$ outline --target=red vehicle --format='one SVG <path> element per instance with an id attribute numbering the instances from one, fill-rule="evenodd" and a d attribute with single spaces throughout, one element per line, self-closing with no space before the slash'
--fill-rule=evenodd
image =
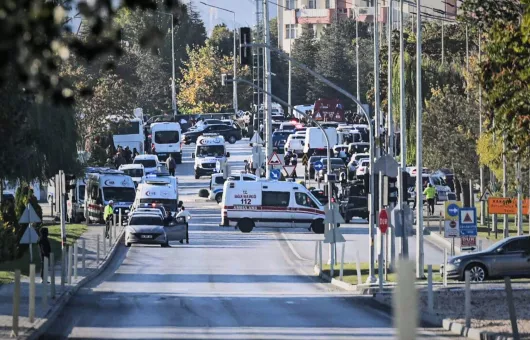
<path id="1" fill-rule="evenodd" d="M 343 105 L 339 99 L 319 99 L 315 102 L 312 116 L 314 120 L 319 121 L 323 121 L 344 122 L 345 120 L 344 108 Z"/>

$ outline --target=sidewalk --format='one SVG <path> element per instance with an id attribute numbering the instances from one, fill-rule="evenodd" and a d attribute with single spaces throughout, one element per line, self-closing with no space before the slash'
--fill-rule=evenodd
<path id="1" fill-rule="evenodd" d="M 31 332 L 39 328 L 45 321 L 67 303 L 69 295 L 67 293 L 72 292 L 82 280 L 88 277 L 92 277 L 104 268 L 105 263 L 109 260 L 117 244 L 116 239 L 120 240 L 124 227 L 116 227 L 113 239 L 111 244 L 106 239 L 106 252 L 103 254 L 103 244 L 102 244 L 104 229 L 104 225 L 90 225 L 87 230 L 78 240 L 78 264 L 77 279 L 74 279 L 74 271 L 72 268 L 72 284 L 68 286 L 66 278 L 64 286 L 61 286 L 61 263 L 60 259 L 55 259 L 55 282 L 56 292 L 55 299 L 50 298 L 51 285 L 47 284 L 48 297 L 46 306 L 43 302 L 44 285 L 41 282 L 40 273 L 36 273 L 35 321 L 31 324 L 29 320 L 29 278 L 25 277 L 21 278 L 19 325 L 19 338 L 30 336 Z M 0 339 L 9 339 L 12 332 L 12 318 L 13 306 L 14 284 L 6 284 L 0 286 Z M 86 246 L 85 255 L 85 270 L 82 269 L 82 243 L 84 239 Z M 97 264 L 97 238 L 98 234 L 100 239 L 99 262 Z M 67 275 L 67 269 L 65 269 L 65 275 Z"/>

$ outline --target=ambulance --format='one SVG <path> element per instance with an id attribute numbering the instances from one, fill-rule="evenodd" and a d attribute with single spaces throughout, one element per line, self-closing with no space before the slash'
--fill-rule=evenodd
<path id="1" fill-rule="evenodd" d="M 120 210 L 125 219 L 128 214 L 135 199 L 135 186 L 131 177 L 118 170 L 110 169 L 103 169 L 96 173 L 89 173 L 86 183 L 86 204 L 88 204 L 88 214 L 90 222 L 104 223 L 103 214 L 105 206 L 112 200 L 114 203 L 114 213 L 118 214 Z"/>
<path id="2" fill-rule="evenodd" d="M 210 182 L 210 187 L 209 200 L 214 200 L 218 203 L 222 203 L 224 184 L 226 180 L 221 172 L 220 174 L 212 174 Z M 249 181 L 256 181 L 260 178 L 253 174 L 247 173 L 241 173 L 233 175 L 228 178 L 232 180 Z"/>
<path id="3" fill-rule="evenodd" d="M 157 156 L 160 161 L 165 161 L 171 154 L 177 164 L 182 164 L 182 145 L 181 140 L 182 132 L 180 124 L 176 122 L 162 122 L 160 123 L 155 123 L 151 124 L 152 147 L 153 147 Z"/>
<path id="4" fill-rule="evenodd" d="M 225 140 L 223 136 L 216 134 L 204 134 L 198 137 L 196 145 L 195 153 L 192 153 L 192 158 L 195 159 L 194 166 L 195 179 L 199 179 L 201 176 L 210 175 L 222 169 L 230 156 L 229 152 L 226 152 L 225 144 Z M 216 165 L 219 161 L 219 167 Z"/>
<path id="5" fill-rule="evenodd" d="M 250 233 L 254 227 L 270 227 L 277 228 L 298 227 L 309 228 L 315 233 L 320 234 L 324 233 L 324 220 L 325 216 L 324 207 L 305 187 L 295 182 L 259 181 L 235 181 L 229 180 L 224 183 L 222 206 L 222 220 L 220 226 L 231 226 L 236 227 L 244 233 Z"/>
<path id="6" fill-rule="evenodd" d="M 152 204 L 156 205 L 160 204 L 164 207 L 166 211 L 169 211 L 173 214 L 177 213 L 178 209 L 178 195 L 176 191 L 171 185 L 164 181 L 156 178 L 146 178 L 145 182 L 139 184 L 136 193 L 136 197 L 132 208 L 133 212 L 136 208 L 145 206 L 145 204 Z"/>

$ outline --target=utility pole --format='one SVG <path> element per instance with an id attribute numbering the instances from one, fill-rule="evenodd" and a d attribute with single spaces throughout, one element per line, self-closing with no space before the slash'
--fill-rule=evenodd
<path id="1" fill-rule="evenodd" d="M 507 196 L 508 187 L 507 176 L 507 166 L 506 147 L 506 143 L 505 139 L 506 139 L 505 135 L 503 135 L 503 197 L 506 198 Z M 504 213 L 503 218 L 503 225 L 504 231 L 503 229 L 504 238 L 509 237 L 509 226 L 508 215 Z"/>
<path id="2" fill-rule="evenodd" d="M 288 109 L 288 113 L 290 117 L 292 114 L 292 99 L 291 95 L 292 91 L 292 67 L 291 62 L 289 59 L 288 66 L 288 105 L 289 103 Z M 291 36 L 291 39 L 289 39 L 289 55 L 292 55 L 292 45 L 291 43 L 293 38 Z"/>
<path id="3" fill-rule="evenodd" d="M 175 117 L 177 114 L 177 109 L 175 81 L 176 82 L 175 76 L 176 78 L 175 71 L 175 60 L 174 39 L 174 22 L 173 14 L 171 14 L 171 31 L 172 53 L 172 82 L 171 86 L 172 92 L 172 107 L 174 115 Z"/>
<path id="4" fill-rule="evenodd" d="M 523 223 L 522 219 L 523 215 L 522 210 L 522 205 L 523 201 L 522 196 L 523 196 L 522 189 L 522 176 L 521 165 L 519 161 L 517 161 L 516 169 L 517 177 L 517 235 L 521 236 L 522 234 L 523 236 Z"/>
<path id="5" fill-rule="evenodd" d="M 379 54 L 379 13 L 378 0 L 375 0 L 374 3 L 374 73 L 375 105 L 375 110 L 374 114 L 375 122 L 375 135 L 376 141 L 375 154 L 376 158 L 380 157 L 380 127 L 381 123 L 380 118 L 380 88 L 379 79 L 380 75 Z"/>
<path id="6" fill-rule="evenodd" d="M 393 115 L 393 109 L 392 76 L 393 67 L 392 44 L 393 18 L 393 0 L 389 0 L 388 24 L 388 85 L 387 89 L 388 97 L 388 112 L 387 119 L 388 139 L 388 143 L 387 154 L 393 156 L 394 156 L 394 138 Z"/>
<path id="7" fill-rule="evenodd" d="M 417 31 L 416 60 L 416 135 L 416 166 L 417 170 L 416 181 L 416 196 L 417 202 L 416 217 L 417 225 L 416 229 L 417 233 L 416 238 L 417 243 L 416 258 L 416 278 L 424 278 L 424 267 L 423 262 L 424 258 L 423 247 L 423 202 L 422 171 L 423 167 L 422 160 L 422 91 L 421 87 L 422 81 L 422 60 L 421 56 L 422 50 L 422 45 L 421 41 L 422 37 L 421 12 L 421 0 L 417 0 L 417 14 L 416 27 Z"/>
<path id="8" fill-rule="evenodd" d="M 360 102 L 360 77 L 359 58 L 359 46 L 358 25 L 358 19 L 359 21 L 358 13 L 358 9 L 355 9 L 355 23 L 356 45 L 356 96 L 358 101 Z M 359 106 L 357 106 L 357 114 L 359 114 L 360 110 Z"/>
<path id="9" fill-rule="evenodd" d="M 479 136 L 482 136 L 483 132 L 482 109 L 482 87 L 479 81 L 479 88 L 478 92 L 479 98 Z M 486 202 L 481 200 L 480 204 L 481 216 L 480 221 L 481 225 L 485 225 L 486 213 Z M 480 169 L 480 181 L 481 197 L 484 193 L 485 187 L 484 168 L 481 164 Z M 479 49 L 478 53 L 479 63 L 481 63 L 481 33 L 479 29 L 478 38 L 478 49 Z"/>
<path id="10" fill-rule="evenodd" d="M 267 160 L 272 156 L 272 139 L 271 135 L 272 131 L 271 112 L 270 112 L 272 103 L 271 96 L 265 93 L 266 97 L 264 109 L 264 123 L 265 131 L 266 153 Z M 265 90 L 269 93 L 271 93 L 271 63 L 270 50 L 268 47 L 265 51 L 265 62 L 264 66 L 265 78 L 264 76 L 265 84 Z M 264 10 L 264 42 L 266 45 L 270 45 L 270 29 L 268 0 L 264 0 L 263 2 Z M 269 181 L 271 168 L 267 161 L 266 168 L 266 177 Z"/>
<path id="11" fill-rule="evenodd" d="M 236 30 L 237 32 L 236 25 L 236 17 L 235 12 L 231 12 L 233 13 L 233 26 L 234 24 L 233 31 L 233 70 L 234 78 L 238 77 L 237 76 L 237 50 L 236 37 L 237 35 Z M 234 113 L 237 114 L 238 110 L 238 101 L 237 84 L 235 81 L 233 84 L 233 103 Z"/>
<path id="12" fill-rule="evenodd" d="M 399 197 L 398 197 L 400 209 L 403 209 L 405 203 L 403 199 L 403 191 L 407 191 L 407 185 L 402 186 L 402 171 L 405 171 L 407 166 L 406 161 L 406 123 L 405 100 L 404 57 L 404 18 L 403 14 L 404 8 L 404 0 L 400 0 L 400 12 L 399 16 L 400 26 L 400 157 L 401 167 L 399 184 L 400 188 Z M 403 258 L 408 259 L 408 235 L 402 235 L 402 239 L 401 250 Z M 403 218 L 401 222 L 405 222 Z"/>

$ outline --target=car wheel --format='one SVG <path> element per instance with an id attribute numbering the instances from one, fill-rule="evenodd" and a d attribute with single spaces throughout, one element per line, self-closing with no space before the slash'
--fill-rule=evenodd
<path id="1" fill-rule="evenodd" d="M 245 233 L 249 233 L 253 230 L 254 226 L 254 222 L 250 219 L 246 218 L 238 222 L 237 227 L 241 232 Z"/>
<path id="2" fill-rule="evenodd" d="M 324 225 L 323 220 L 319 219 L 312 222 L 311 227 L 312 231 L 316 234 L 323 234 L 324 232 Z"/>
<path id="3" fill-rule="evenodd" d="M 200 177 L 201 176 L 197 173 L 195 173 L 195 179 L 199 179 Z"/>
<path id="4" fill-rule="evenodd" d="M 482 282 L 486 280 L 487 276 L 487 272 L 485 268 L 482 264 L 475 263 L 471 263 L 473 264 L 468 265 L 465 270 L 470 272 L 470 280 L 473 282 Z M 464 278 L 465 280 L 465 275 Z"/>
<path id="5" fill-rule="evenodd" d="M 232 135 L 232 137 L 231 135 L 228 139 L 228 142 L 231 144 L 235 144 L 237 140 L 237 138 L 236 137 Z"/>
<path id="6" fill-rule="evenodd" d="M 131 247 L 131 243 L 127 242 L 125 244 L 126 247 Z"/>
<path id="7" fill-rule="evenodd" d="M 217 203 L 221 203 L 222 201 L 223 196 L 222 193 L 218 193 L 215 197 L 215 199 Z"/>

